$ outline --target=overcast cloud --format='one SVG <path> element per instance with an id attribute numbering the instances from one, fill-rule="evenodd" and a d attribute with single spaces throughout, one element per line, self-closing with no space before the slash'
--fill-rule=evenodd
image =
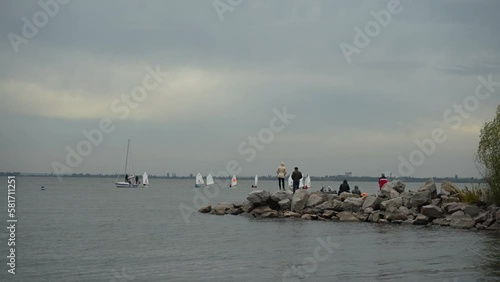
<path id="1" fill-rule="evenodd" d="M 349 64 L 339 46 L 343 42 L 353 45 L 356 26 L 364 30 L 366 24 L 374 19 L 370 12 L 386 9 L 389 1 L 245 0 L 225 13 L 221 22 L 212 1 L 74 1 L 59 5 L 59 11 L 26 43 L 20 43 L 17 54 L 7 34 L 12 33 L 22 36 L 23 16 L 30 21 L 37 11 L 43 11 L 37 1 L 0 1 L 0 8 L 0 130 L 0 171 L 51 172 L 53 161 L 65 164 L 66 146 L 74 147 L 85 138 L 81 130 L 97 129 L 102 118 L 112 118 L 115 128 L 72 172 L 113 173 L 122 171 L 127 138 L 132 142 L 132 169 L 157 174 L 175 173 L 180 174 L 217 172 L 225 169 L 227 162 L 235 159 L 242 167 L 241 175 L 274 174 L 279 162 L 284 161 L 287 167 L 299 166 L 303 172 L 314 175 L 332 175 L 352 171 L 354 175 L 377 175 L 384 170 L 398 175 L 399 155 L 407 159 L 417 147 L 414 141 L 429 138 L 434 128 L 442 128 L 448 138 L 413 171 L 412 176 L 447 176 L 474 177 L 478 175 L 474 160 L 482 124 L 493 117 L 499 99 L 500 87 L 457 127 L 443 119 L 443 114 L 475 93 L 479 75 L 500 82 L 500 1 L 411 1 L 400 0 L 402 9 L 359 54 L 353 54 Z M 123 120 L 111 108 L 112 102 L 141 84 L 149 66 L 170 74 Z M 281 110 L 297 116 L 251 161 L 247 161 L 248 155 L 237 152 L 240 144 L 269 125 L 274 109 Z"/>

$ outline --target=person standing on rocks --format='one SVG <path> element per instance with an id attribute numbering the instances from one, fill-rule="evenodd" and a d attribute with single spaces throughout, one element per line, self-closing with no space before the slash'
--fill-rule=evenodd
<path id="1" fill-rule="evenodd" d="M 279 187 L 279 189 L 280 191 L 282 187 L 285 192 L 285 178 L 287 173 L 286 168 L 284 165 L 284 161 L 283 163 L 282 161 L 278 168 L 276 172 L 278 177 Z"/>
<path id="2" fill-rule="evenodd" d="M 291 176 L 291 177 L 293 181 L 293 193 L 295 193 L 295 191 L 299 189 L 300 179 L 302 178 L 302 174 L 298 169 L 298 167 L 295 167 L 295 169 Z"/>
<path id="3" fill-rule="evenodd" d="M 386 178 L 384 173 L 382 173 L 381 176 L 378 181 L 379 187 L 380 190 L 387 182 L 388 184 L 388 179 Z"/>
<path id="4" fill-rule="evenodd" d="M 344 180 L 342 184 L 341 184 L 339 188 L 338 195 L 339 195 L 343 192 L 351 193 L 350 192 L 350 188 L 348 183 L 347 180 Z"/>

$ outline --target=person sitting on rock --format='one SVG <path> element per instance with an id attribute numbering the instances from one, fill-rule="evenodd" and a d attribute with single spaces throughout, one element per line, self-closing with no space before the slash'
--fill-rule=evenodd
<path id="1" fill-rule="evenodd" d="M 348 184 L 347 180 L 344 180 L 342 184 L 341 184 L 339 188 L 338 195 L 339 195 L 344 192 L 350 193 L 350 188 Z"/>
<path id="2" fill-rule="evenodd" d="M 353 188 L 355 189 L 351 192 L 354 194 L 358 194 L 357 195 L 361 196 L 361 191 L 360 191 L 358 186 L 357 185 Z"/>

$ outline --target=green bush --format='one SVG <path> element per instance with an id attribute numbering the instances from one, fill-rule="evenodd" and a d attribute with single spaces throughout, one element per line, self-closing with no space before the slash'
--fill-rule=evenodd
<path id="1" fill-rule="evenodd" d="M 467 186 L 463 189 L 459 191 L 457 195 L 461 202 L 468 202 L 466 203 L 477 205 L 482 204 L 481 200 L 484 192 L 480 185 L 475 186 L 473 184 L 470 190 Z"/>
<path id="2" fill-rule="evenodd" d="M 500 206 L 500 105 L 498 105 L 496 113 L 496 117 L 491 122 L 486 122 L 481 130 L 479 148 L 476 156 L 479 164 L 479 168 L 480 172 L 486 181 L 489 187 L 487 194 L 490 201 Z"/>

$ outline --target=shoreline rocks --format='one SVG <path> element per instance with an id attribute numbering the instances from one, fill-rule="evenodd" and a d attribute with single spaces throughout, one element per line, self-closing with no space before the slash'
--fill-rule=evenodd
<path id="1" fill-rule="evenodd" d="M 500 207 L 492 205 L 486 207 L 460 202 L 456 195 L 459 190 L 452 182 L 444 181 L 441 185 L 441 191 L 437 193 L 437 186 L 432 179 L 419 188 L 417 192 L 405 191 L 405 184 L 400 181 L 394 181 L 385 185 L 377 194 L 363 197 L 350 193 L 343 192 L 340 196 L 318 192 L 309 193 L 305 190 L 300 189 L 294 194 L 289 191 L 277 191 L 272 193 L 262 190 L 255 190 L 248 194 L 245 201 L 237 203 L 220 203 L 214 206 L 208 205 L 201 208 L 199 212 L 222 216 L 226 214 L 241 215 L 251 218 L 295 218 L 305 220 L 311 220 L 339 222 L 364 222 L 392 224 L 448 226 L 452 228 L 500 231 Z"/>

